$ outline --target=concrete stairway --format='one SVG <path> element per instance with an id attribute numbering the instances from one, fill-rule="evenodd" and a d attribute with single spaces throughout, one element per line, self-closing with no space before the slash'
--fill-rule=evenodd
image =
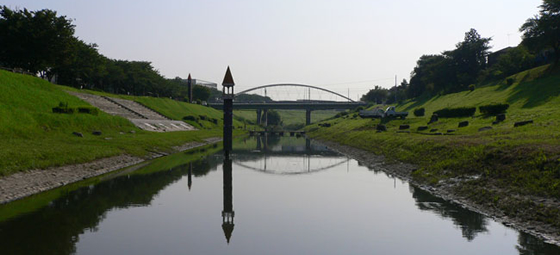
<path id="1" fill-rule="evenodd" d="M 120 105 L 120 106 L 136 113 L 146 119 L 157 120 L 170 120 L 170 119 L 136 102 L 128 100 L 116 98 L 111 98 L 103 96 L 106 99 L 116 104 Z"/>
<path id="2" fill-rule="evenodd" d="M 87 102 L 103 111 L 112 115 L 124 117 L 128 119 L 138 127 L 145 130 L 157 132 L 182 131 L 195 130 L 195 128 L 185 122 L 172 120 L 136 102 L 129 100 L 94 95 L 85 93 L 73 92 L 67 92 Z"/>

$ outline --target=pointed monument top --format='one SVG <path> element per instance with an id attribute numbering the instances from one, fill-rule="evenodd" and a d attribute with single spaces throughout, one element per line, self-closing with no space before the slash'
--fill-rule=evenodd
<path id="1" fill-rule="evenodd" d="M 191 80 L 191 74 L 189 72 L 188 79 L 189 80 Z"/>
<path id="2" fill-rule="evenodd" d="M 229 245 L 232 234 L 232 233 L 234 229 L 234 224 L 230 223 L 223 223 L 222 226 L 222 228 L 224 232 L 226 239 L 226 240 Z"/>
<path id="3" fill-rule="evenodd" d="M 222 85 L 226 87 L 231 87 L 235 85 L 234 82 L 229 66 L 228 66 L 224 79 Z"/>

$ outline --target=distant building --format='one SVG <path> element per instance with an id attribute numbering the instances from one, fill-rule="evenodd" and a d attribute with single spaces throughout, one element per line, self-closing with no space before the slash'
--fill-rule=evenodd
<path id="1" fill-rule="evenodd" d="M 192 79 L 192 83 L 195 85 L 206 87 L 212 89 L 216 89 L 217 91 L 217 83 L 215 83 L 198 79 Z M 187 79 L 183 79 L 183 80 L 186 84 L 187 80 Z"/>

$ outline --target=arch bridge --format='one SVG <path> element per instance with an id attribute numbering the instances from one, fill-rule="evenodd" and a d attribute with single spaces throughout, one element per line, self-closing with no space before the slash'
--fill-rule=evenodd
<path id="1" fill-rule="evenodd" d="M 315 110 L 336 110 L 353 109 L 357 107 L 367 105 L 363 102 L 357 102 L 348 97 L 333 91 L 323 88 L 311 85 L 288 83 L 283 83 L 279 84 L 272 84 L 260 86 L 249 89 L 236 93 L 235 97 L 256 90 L 277 87 L 298 87 L 307 88 L 310 96 L 311 89 L 329 93 L 345 100 L 346 101 L 330 101 L 314 100 L 306 99 L 291 101 L 259 102 L 233 102 L 233 108 L 237 110 L 256 110 L 257 114 L 257 124 L 262 124 L 267 125 L 266 114 L 268 110 L 272 109 L 279 110 L 306 110 L 306 125 L 311 124 L 311 112 Z M 219 110 L 223 110 L 223 103 L 214 103 L 208 105 Z"/>

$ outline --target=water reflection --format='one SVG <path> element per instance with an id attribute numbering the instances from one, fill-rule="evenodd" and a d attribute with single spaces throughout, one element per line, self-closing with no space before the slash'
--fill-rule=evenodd
<path id="1" fill-rule="evenodd" d="M 222 228 L 228 244 L 229 244 L 234 227 L 234 219 L 235 213 L 233 210 L 233 185 L 232 164 L 232 160 L 224 157 L 223 168 L 223 199 L 222 222 Z"/>
<path id="2" fill-rule="evenodd" d="M 434 239 L 453 240 L 453 244 L 441 244 L 442 249 L 460 249 L 470 243 L 474 245 L 498 240 L 500 244 L 522 255 L 537 254 L 560 254 L 560 247 L 546 244 L 532 236 L 521 233 L 507 240 L 488 238 L 495 224 L 488 218 L 437 198 L 418 188 L 401 183 L 406 189 L 396 189 L 396 182 L 382 178 L 384 174 L 376 174 L 319 144 L 302 138 L 284 139 L 262 137 L 245 139 L 234 143 L 233 160 L 226 160 L 220 152 L 211 156 L 187 153 L 153 162 L 145 168 L 67 193 L 39 210 L 0 223 L 1 254 L 67 254 L 80 253 L 76 246 L 83 247 L 83 242 L 96 233 L 103 235 L 115 211 L 126 211 L 124 219 L 138 217 L 136 220 L 149 222 L 149 226 L 164 234 L 166 245 L 184 253 L 204 254 L 247 253 L 247 247 L 262 246 L 273 246 L 282 254 L 282 241 L 296 239 L 296 243 L 290 248 L 296 251 L 317 251 L 316 247 L 331 247 L 338 242 L 361 247 L 368 242 L 373 247 L 393 242 L 375 251 L 385 254 L 399 246 L 401 240 L 407 240 L 412 247 L 415 243 L 424 241 L 420 235 L 431 235 L 428 229 L 418 232 L 404 228 L 404 221 L 413 226 L 416 220 L 429 218 L 426 224 L 436 224 L 444 234 L 453 233 L 456 240 L 434 234 Z M 418 210 L 432 213 L 449 220 L 457 227 L 464 238 L 446 221 L 441 224 L 435 222 L 432 215 L 421 213 L 424 217 L 417 216 Z M 261 174 L 263 169 L 268 173 L 296 173 L 302 169 L 316 174 L 279 176 Z M 130 210 L 150 207 L 160 214 L 144 214 L 138 216 Z M 233 202 L 233 175 L 236 179 L 236 209 L 239 213 L 236 218 Z M 176 233 L 162 226 L 168 221 L 179 226 Z M 391 229 L 399 228 L 397 240 L 387 239 Z M 415 244 L 420 247 L 419 254 L 429 254 L 434 248 Z M 394 211 L 378 204 L 387 204 L 398 209 Z M 331 253 L 342 254 L 346 251 L 332 249 Z M 236 237 L 232 239 L 235 226 L 234 217 L 237 222 Z M 136 243 L 127 243 L 123 245 L 145 247 Z M 276 233 L 279 240 L 273 240 L 271 232 Z M 223 173 L 215 172 L 221 164 Z M 147 233 L 153 229 L 137 228 Z M 282 189 L 269 189 L 273 186 L 282 186 Z M 157 221 L 151 222 L 155 218 L 170 218 Z M 139 250 L 145 254 L 152 250 Z M 408 219 L 399 221 L 401 215 Z M 174 219 L 168 215 L 180 215 Z M 189 233 L 195 229 L 202 232 Z M 354 215 L 344 218 L 339 215 Z M 271 217 L 279 222 L 270 222 Z M 141 240 L 141 235 L 132 237 Z M 325 172 L 314 172 L 320 168 Z M 179 240 L 176 244 L 169 240 Z M 171 192 L 176 187 L 177 193 Z"/>
<path id="3" fill-rule="evenodd" d="M 429 193 L 428 192 L 414 186 L 410 185 L 410 190 L 416 202 L 416 206 L 421 210 L 434 212 L 444 218 L 449 218 L 453 221 L 454 225 L 458 226 L 461 230 L 463 237 L 470 241 L 474 240 L 477 234 L 487 232 L 488 218 L 483 215 L 466 209 L 456 204 L 448 202 L 440 198 L 434 196 Z"/>
<path id="4" fill-rule="evenodd" d="M 79 240 L 79 235 L 87 231 L 97 231 L 97 227 L 104 219 L 107 212 L 114 209 L 123 209 L 131 207 L 148 206 L 157 194 L 166 187 L 182 178 L 185 174 L 192 173 L 196 176 L 203 176 L 212 170 L 216 170 L 217 164 L 212 164 L 213 161 L 204 159 L 181 165 L 146 174 L 133 174 L 111 179 L 70 192 L 64 196 L 51 202 L 48 206 L 31 213 L 0 223 L 0 239 L 2 243 L 1 254 L 75 254 L 75 245 Z"/>

